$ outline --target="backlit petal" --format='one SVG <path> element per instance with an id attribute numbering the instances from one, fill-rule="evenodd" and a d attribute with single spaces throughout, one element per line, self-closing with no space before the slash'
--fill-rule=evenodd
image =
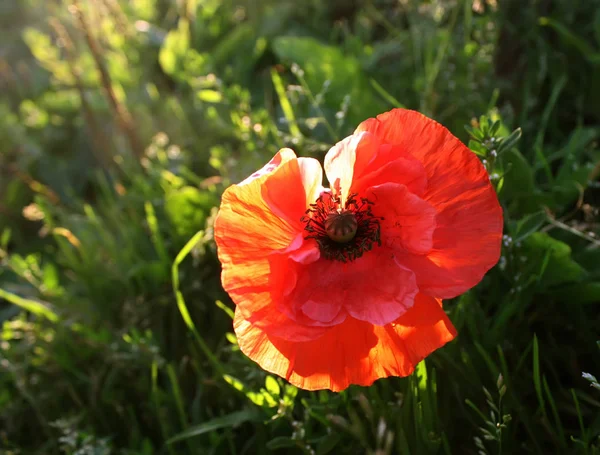
<path id="1" fill-rule="evenodd" d="M 437 297 L 448 298 L 456 296 L 477 284 L 483 276 L 499 259 L 502 230 L 502 211 L 486 171 L 477 156 L 441 125 L 417 112 L 400 109 L 396 109 L 366 121 L 357 128 L 356 133 L 367 132 L 378 136 L 382 143 L 394 144 L 397 150 L 408 152 L 424 164 L 427 175 L 427 189 L 423 198 L 435 208 L 437 227 L 434 233 L 432 251 L 426 256 L 403 255 L 398 257 L 398 261 L 416 273 L 418 285 L 421 290 Z"/>
<path id="2" fill-rule="evenodd" d="M 361 193 L 369 187 L 386 183 L 395 183 L 405 185 L 409 191 L 419 196 L 423 195 L 427 187 L 427 178 L 424 166 L 421 162 L 409 154 L 396 149 L 398 148 L 387 144 L 380 146 L 376 154 L 369 165 L 359 169 L 355 165 L 355 178 L 353 182 L 351 192 Z"/>
<path id="3" fill-rule="evenodd" d="M 306 315 L 322 323 L 332 320 L 338 315 L 347 313 L 355 318 L 379 325 L 384 325 L 393 321 L 406 312 L 413 304 L 417 289 L 413 272 L 397 264 L 391 251 L 378 248 L 357 259 L 347 263 L 322 259 L 298 270 L 298 281 L 295 289 L 290 295 L 291 307 L 294 315 L 301 311 Z"/>
<path id="4" fill-rule="evenodd" d="M 365 157 L 364 160 L 368 160 L 367 157 L 373 154 L 380 143 L 374 136 L 365 133 L 350 136 L 339 142 L 330 149 L 326 155 L 324 161 L 324 168 L 332 190 L 335 194 L 340 196 L 342 201 L 342 206 L 344 205 L 350 191 L 353 180 L 355 163 L 358 155 Z"/>
<path id="5" fill-rule="evenodd" d="M 222 263 L 226 264 L 249 260 L 258 255 L 262 255 L 269 252 L 284 249 L 294 240 L 299 228 L 277 215 L 264 200 L 261 189 L 265 180 L 277 174 L 278 169 L 286 171 L 289 167 L 288 162 L 279 163 L 279 166 L 251 180 L 246 179 L 244 185 L 233 185 L 226 190 L 223 195 L 220 209 L 214 227 L 216 241 L 219 248 L 219 258 Z M 294 187 L 294 182 L 290 181 L 290 192 L 300 192 L 304 198 L 304 192 L 299 179 Z"/>
<path id="6" fill-rule="evenodd" d="M 269 175 L 283 163 L 291 160 L 296 158 L 294 151 L 288 148 L 283 148 L 264 166 L 259 170 L 255 172 L 237 185 L 242 186 L 247 184 L 257 179 L 265 180 L 263 178 Z"/>
<path id="7" fill-rule="evenodd" d="M 276 172 L 274 172 L 262 182 L 261 194 L 265 202 L 275 215 L 286 220 L 298 229 L 302 229 L 300 220 L 309 204 L 315 201 L 322 189 L 322 169 L 319 162 L 312 158 L 292 159 L 280 165 Z"/>
<path id="8" fill-rule="evenodd" d="M 406 376 L 411 374 L 418 362 L 455 337 L 456 332 L 441 307 L 441 301 L 419 294 L 410 310 L 391 324 L 383 326 L 376 326 L 350 317 L 343 323 L 328 329 L 322 336 L 312 341 L 292 342 L 270 336 L 245 319 L 241 313 L 236 311 L 234 326 L 241 350 L 266 370 L 285 378 L 298 387 L 309 390 L 328 389 L 335 391 L 343 390 L 351 384 L 370 385 L 377 379 L 390 376 Z"/>
<path id="9" fill-rule="evenodd" d="M 409 191 L 406 186 L 391 183 L 381 185 L 369 188 L 365 193 L 365 197 L 374 202 L 375 211 L 377 215 L 383 215 L 383 220 L 380 220 L 381 238 L 384 245 L 401 253 L 425 254 L 431 250 L 433 243 L 432 239 L 436 226 L 436 211 L 430 204 Z"/>
<path id="10" fill-rule="evenodd" d="M 295 267 L 299 264 L 318 260 L 319 253 L 314 241 L 308 241 L 303 238 L 303 227 L 299 220 L 306 209 L 306 195 L 319 190 L 322 172 L 317 172 L 313 163 L 304 161 L 300 166 L 293 152 L 284 149 L 277 154 L 270 163 L 241 184 L 232 186 L 225 191 L 220 210 L 215 222 L 214 233 L 218 249 L 218 257 L 222 264 L 222 284 L 240 311 L 265 331 L 274 325 L 276 333 L 289 333 L 288 339 L 311 339 L 321 334 L 316 328 L 298 326 L 278 311 L 278 303 L 294 288 L 296 281 Z M 268 195 L 269 201 L 265 201 L 264 194 Z"/>
<path id="11" fill-rule="evenodd" d="M 394 145 L 382 144 L 379 138 L 367 132 L 360 132 L 339 142 L 329 150 L 325 158 L 325 170 L 332 189 L 337 189 L 336 184 L 340 186 L 343 198 L 347 197 L 349 193 L 359 193 L 371 186 L 382 184 L 388 182 L 403 184 L 412 192 L 420 196 L 424 193 L 427 183 L 427 178 L 423 164 L 417 159 Z"/>
<path id="12" fill-rule="evenodd" d="M 313 203 L 324 189 L 322 186 L 323 170 L 319 161 L 313 158 L 298 158 L 298 162 L 299 170 L 305 192 L 306 200 L 307 204 Z"/>

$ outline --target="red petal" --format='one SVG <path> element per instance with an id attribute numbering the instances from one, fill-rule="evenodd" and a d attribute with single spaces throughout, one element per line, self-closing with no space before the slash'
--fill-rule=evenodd
<path id="1" fill-rule="evenodd" d="M 388 155 L 388 153 L 378 153 L 376 158 L 369 166 L 362 169 L 359 173 L 355 171 L 355 179 L 352 185 L 352 192 L 360 193 L 372 186 L 379 185 L 386 183 L 394 183 L 401 184 L 407 187 L 409 191 L 419 196 L 423 195 L 427 187 L 427 179 L 424 167 L 421 162 L 410 155 L 398 150 L 394 150 L 393 160 L 381 159 L 380 155 Z M 378 149 L 382 152 L 387 152 L 395 148 L 388 145 L 383 145 Z"/>
<path id="2" fill-rule="evenodd" d="M 413 273 L 397 264 L 391 251 L 386 251 L 382 248 L 367 253 L 360 258 L 348 263 L 341 263 L 337 261 L 322 259 L 305 267 L 299 268 L 297 286 L 289 296 L 290 306 L 290 317 L 297 320 L 300 312 L 318 322 L 330 325 L 339 323 L 341 317 L 348 314 L 355 318 L 379 325 L 384 325 L 393 321 L 406 312 L 413 304 L 415 295 L 418 291 Z"/>
<path id="3" fill-rule="evenodd" d="M 409 376 L 419 361 L 454 338 L 457 333 L 441 308 L 441 302 L 419 293 L 414 305 L 408 312 L 393 323 L 385 326 L 376 326 L 349 317 L 344 323 L 331 328 L 321 337 L 313 341 L 299 342 L 286 341 L 270 336 L 245 319 L 237 309 L 234 326 L 240 348 L 248 356 L 269 372 L 282 376 L 298 387 L 309 390 L 328 389 L 335 391 L 343 390 L 351 384 L 370 385 L 377 379 L 390 376 Z"/>
<path id="4" fill-rule="evenodd" d="M 433 237 L 433 248 L 427 256 L 406 255 L 398 258 L 400 263 L 415 271 L 419 288 L 424 292 L 443 298 L 453 297 L 476 285 L 483 276 L 499 260 L 502 231 L 502 211 L 486 171 L 477 156 L 441 125 L 417 112 L 400 109 L 396 109 L 366 121 L 357 128 L 356 133 L 367 132 L 378 136 L 382 143 L 394 144 L 396 149 L 408 152 L 423 163 L 427 174 L 428 186 L 423 198 L 437 210 L 437 227 Z"/>
<path id="5" fill-rule="evenodd" d="M 343 202 L 349 193 L 359 193 L 371 186 L 392 182 L 406 185 L 410 191 L 421 196 L 425 190 L 427 181 L 425 170 L 420 161 L 397 147 L 387 144 L 382 145 L 380 140 L 372 134 L 366 133 L 360 133 L 348 137 L 338 143 L 329 150 L 325 158 L 325 170 L 331 186 L 335 192 L 340 187 Z"/>
<path id="6" fill-rule="evenodd" d="M 436 211 L 431 205 L 409 191 L 406 186 L 392 183 L 388 183 L 372 187 L 365 192 L 365 196 L 374 203 L 373 210 L 377 216 L 382 216 L 384 220 L 380 220 L 381 237 L 383 244 L 401 253 L 425 254 L 431 250 L 433 235 L 436 225 Z"/>

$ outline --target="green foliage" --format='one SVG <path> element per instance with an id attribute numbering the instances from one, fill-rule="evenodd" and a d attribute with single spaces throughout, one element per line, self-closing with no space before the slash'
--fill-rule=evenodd
<path id="1" fill-rule="evenodd" d="M 0 4 L 3 39 L 0 51 L 0 453 L 193 454 L 374 454 L 600 453 L 598 339 L 600 288 L 600 183 L 600 110 L 600 5 L 597 0 L 572 2 L 470 1 L 308 1 L 160 0 L 51 2 L 30 0 Z M 263 371 L 241 353 L 232 330 L 233 307 L 221 287 L 212 228 L 222 190 L 261 167 L 280 147 L 291 146 L 301 155 L 321 157 L 333 143 L 351 133 L 360 121 L 396 106 L 417 109 L 443 123 L 481 158 L 504 208 L 505 230 L 501 260 L 476 288 L 444 305 L 460 336 L 420 364 L 411 377 L 380 380 L 369 388 L 351 387 L 342 393 L 304 392 Z"/>
<path id="2" fill-rule="evenodd" d="M 277 56 L 285 62 L 291 63 L 302 62 L 299 72 L 304 79 L 309 90 L 314 93 L 324 92 L 322 103 L 325 106 L 341 107 L 347 96 L 349 106 L 346 114 L 349 125 L 356 125 L 365 118 L 374 116 L 386 110 L 386 105 L 375 93 L 361 67 L 358 59 L 348 56 L 344 56 L 341 50 L 335 47 L 322 44 L 313 38 L 307 37 L 278 37 L 273 42 L 273 49 Z"/>

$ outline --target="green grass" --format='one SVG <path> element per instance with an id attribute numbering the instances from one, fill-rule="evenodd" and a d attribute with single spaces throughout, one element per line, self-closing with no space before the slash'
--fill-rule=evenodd
<path id="1" fill-rule="evenodd" d="M 600 149 L 600 1 L 440 1 L 427 2 L 248 0 L 88 0 L 53 2 L 28 0 L 0 5 L 0 90 L 0 453 L 194 454 L 600 454 L 600 353 L 598 349 L 600 318 Z M 361 120 L 398 106 L 417 109 L 443 123 L 482 158 L 505 211 L 505 235 L 501 260 L 477 287 L 444 305 L 460 336 L 422 362 L 411 377 L 384 379 L 367 388 L 354 386 L 341 393 L 302 391 L 266 373 L 241 353 L 232 330 L 232 304 L 221 288 L 212 228 L 222 190 L 260 168 L 281 147 L 290 146 L 301 155 L 322 159 L 331 144 L 351 133 Z"/>

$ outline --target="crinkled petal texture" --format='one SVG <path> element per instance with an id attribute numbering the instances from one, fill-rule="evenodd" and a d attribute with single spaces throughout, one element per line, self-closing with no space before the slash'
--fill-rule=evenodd
<path id="1" fill-rule="evenodd" d="M 499 259 L 503 224 L 502 211 L 484 166 L 476 156 L 443 126 L 415 111 L 396 109 L 363 122 L 357 129 L 353 137 L 364 137 L 363 141 L 371 146 L 346 147 L 346 154 L 356 154 L 356 158 L 343 160 L 355 162 L 353 168 L 343 170 L 354 175 L 352 192 L 364 191 L 366 185 L 396 182 L 403 183 L 425 202 L 435 210 L 435 227 L 432 233 L 431 248 L 426 252 L 426 242 L 423 238 L 416 249 L 397 250 L 396 258 L 398 263 L 413 271 L 420 291 L 439 298 L 452 298 L 473 287 Z M 405 171 L 387 173 L 384 182 L 374 176 L 378 172 L 384 174 L 383 169 L 395 165 L 400 169 L 402 161 L 406 163 Z M 410 172 L 408 164 L 414 161 L 421 163 L 423 174 L 417 177 L 417 165 L 413 164 Z M 330 175 L 331 169 L 327 169 L 329 180 L 337 178 Z M 403 181 L 410 177 L 411 187 Z"/>
<path id="2" fill-rule="evenodd" d="M 259 327 L 270 327 L 273 332 L 295 340 L 313 339 L 323 334 L 323 328 L 299 324 L 285 316 L 279 309 L 279 304 L 295 288 L 296 274 L 295 267 L 304 262 L 309 263 L 320 258 L 316 243 L 304 240 L 300 219 L 306 208 L 307 200 L 314 200 L 321 189 L 322 172 L 319 163 L 309 158 L 298 159 L 290 149 L 283 149 L 267 165 L 240 184 L 231 186 L 223 194 L 221 206 L 214 228 L 215 237 L 218 247 L 218 255 L 222 265 L 222 284 L 236 305 L 239 312 Z"/>
<path id="3" fill-rule="evenodd" d="M 332 190 L 322 188 L 322 168 L 315 159 L 297 158 L 290 149 L 282 149 L 267 165 L 239 184 L 226 189 L 214 230 L 222 272 L 222 284 L 236 305 L 234 326 L 241 350 L 267 370 L 281 376 L 300 388 L 341 390 L 352 384 L 368 385 L 380 377 L 409 375 L 419 361 L 457 335 L 441 306 L 441 298 L 453 297 L 475 285 L 499 257 L 503 215 L 485 169 L 474 154 L 439 124 L 413 111 L 396 110 L 362 123 L 354 134 L 332 147 L 323 164 Z M 305 217 L 312 204 L 329 191 L 344 203 L 349 200 L 368 201 L 379 224 L 380 243 L 353 261 L 343 262 L 322 256 L 318 241 L 307 237 Z"/>
<path id="4" fill-rule="evenodd" d="M 309 390 L 326 389 L 340 391 L 352 384 L 368 386 L 380 378 L 392 376 L 406 376 L 412 373 L 417 363 L 438 348 L 454 338 L 457 333 L 441 307 L 441 301 L 419 293 L 412 308 L 392 323 L 380 327 L 351 317 L 333 327 L 317 340 L 298 343 L 271 336 L 244 318 L 240 311 L 236 309 L 234 327 L 240 348 L 245 354 L 260 364 L 265 370 L 283 377 L 298 387 Z"/>

